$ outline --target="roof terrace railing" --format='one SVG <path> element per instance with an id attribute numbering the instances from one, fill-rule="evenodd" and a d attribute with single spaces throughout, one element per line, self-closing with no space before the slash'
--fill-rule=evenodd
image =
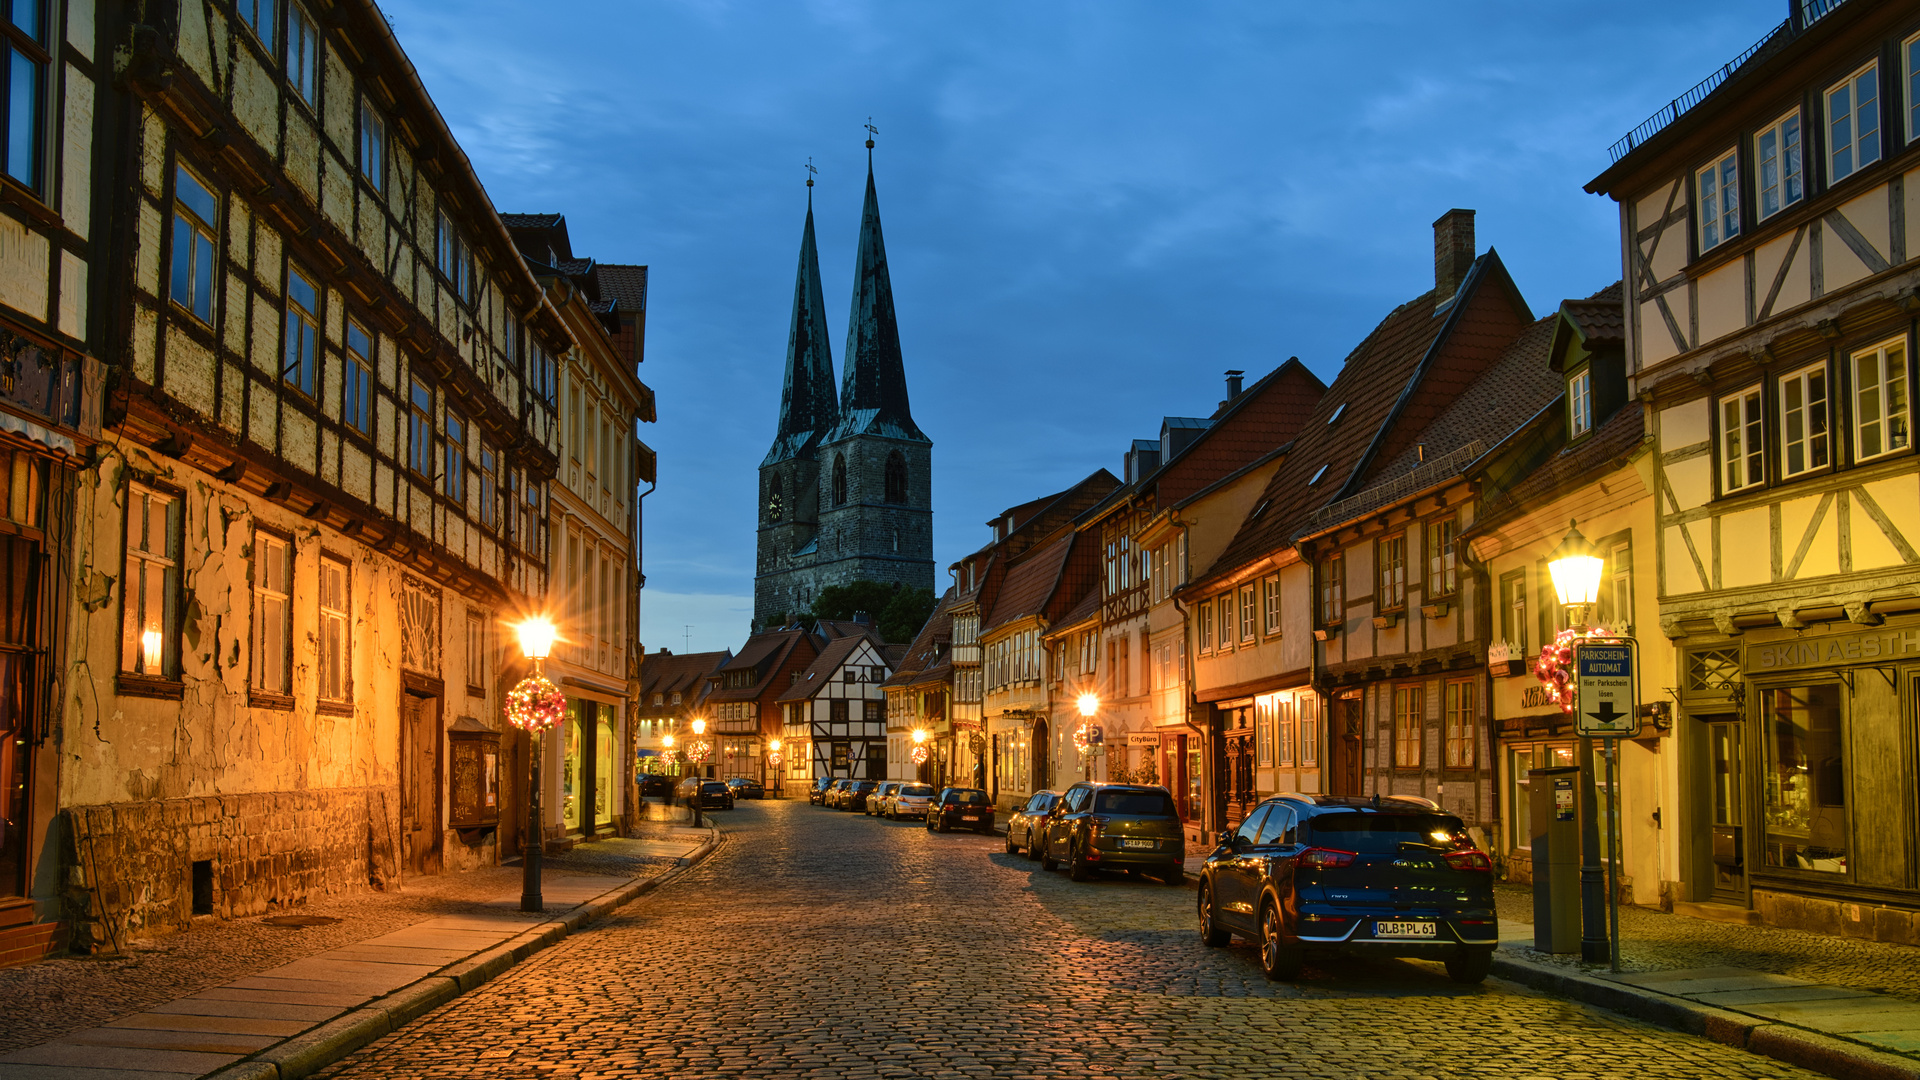
<path id="1" fill-rule="evenodd" d="M 1617 162 L 1709 96 L 1736 72 L 1758 56 L 1783 46 L 1796 39 L 1813 24 L 1847 0 L 1795 0 L 1794 13 L 1741 54 L 1643 122 L 1609 148 L 1610 161 Z"/>

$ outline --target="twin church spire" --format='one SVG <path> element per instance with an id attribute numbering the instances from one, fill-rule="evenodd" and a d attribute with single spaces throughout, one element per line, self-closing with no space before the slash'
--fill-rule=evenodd
<path id="1" fill-rule="evenodd" d="M 827 336 L 811 199 L 811 179 L 796 282 L 779 422 L 774 443 L 762 465 L 812 456 L 818 447 L 863 434 L 916 442 L 930 442 L 912 420 L 870 154 L 844 360 L 845 368 L 838 395 L 835 391 L 833 365 Z"/>

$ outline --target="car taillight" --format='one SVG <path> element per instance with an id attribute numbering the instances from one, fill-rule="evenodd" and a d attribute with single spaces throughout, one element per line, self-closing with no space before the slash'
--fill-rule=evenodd
<path id="1" fill-rule="evenodd" d="M 1444 856 L 1445 860 L 1450 867 L 1458 870 L 1491 872 L 1493 868 L 1489 857 L 1485 852 L 1475 849 L 1450 853 Z"/>
<path id="2" fill-rule="evenodd" d="M 1309 848 L 1298 856 L 1300 865 L 1311 869 L 1336 868 L 1350 866 L 1356 857 L 1356 853 L 1337 849 L 1319 848 Z"/>

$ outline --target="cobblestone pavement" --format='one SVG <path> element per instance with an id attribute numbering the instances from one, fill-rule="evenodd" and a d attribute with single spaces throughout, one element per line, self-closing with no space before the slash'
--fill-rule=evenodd
<path id="1" fill-rule="evenodd" d="M 1436 964 L 1379 960 L 1313 971 L 1298 985 L 1267 984 L 1248 945 L 1205 949 L 1191 928 L 1194 891 L 1122 878 L 1079 884 L 1002 851 L 1000 838 L 931 834 L 913 823 L 890 823 L 789 802 L 768 802 L 717 815 L 728 841 L 701 866 L 648 897 L 326 1070 L 325 1077 L 1081 1077 L 1594 1078 L 1811 1077 L 1765 1058 L 1502 985 L 1457 987 Z"/>
<path id="2" fill-rule="evenodd" d="M 58 958 L 0 971 L 0 1053 L 38 1044 L 264 970 L 391 932 L 440 915 L 493 911 L 484 904 L 517 887 L 523 871 L 512 866 L 408 879 L 403 891 L 362 893 L 318 898 L 304 905 L 272 908 L 267 914 L 228 921 L 205 917 L 185 931 L 162 938 L 131 942 L 121 956 Z M 664 872 L 674 861 L 621 854 L 618 841 L 581 845 L 565 855 L 547 857 L 555 871 L 640 877 Z M 321 916 L 339 921 L 307 926 L 275 926 L 263 920 L 289 914 Z M 639 837 L 666 839 L 671 825 L 659 819 L 636 828 Z M 529 926 L 546 917 L 528 913 Z"/>
<path id="3" fill-rule="evenodd" d="M 1920 949 L 1902 945 L 1842 938 L 1769 926 L 1724 923 L 1636 907 L 1620 908 L 1622 970 L 1632 972 L 1727 967 L 1788 976 L 1830 986 L 1881 993 L 1920 1002 Z M 1525 886 L 1497 886 L 1496 897 L 1503 929 L 1532 922 L 1532 894 Z M 1526 957 L 1579 970 L 1604 972 L 1606 965 L 1582 965 L 1578 956 L 1541 954 L 1527 950 Z"/>

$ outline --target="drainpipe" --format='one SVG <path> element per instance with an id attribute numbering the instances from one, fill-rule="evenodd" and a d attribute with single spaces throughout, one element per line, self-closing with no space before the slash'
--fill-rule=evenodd
<path id="1" fill-rule="evenodd" d="M 1182 722 L 1209 751 L 1205 758 L 1211 770 L 1213 758 L 1207 732 L 1194 723 L 1193 714 L 1197 702 L 1194 694 L 1195 658 L 1192 645 L 1190 609 L 1178 594 L 1185 588 L 1184 584 L 1170 596 L 1182 617 L 1182 636 L 1184 679 L 1185 687 L 1182 714 Z M 1201 832 L 1204 838 L 1211 838 L 1218 830 L 1218 824 L 1224 817 L 1215 777 L 1209 777 L 1206 786 L 1210 795 L 1202 810 Z M 1182 520 L 1177 509 L 1170 511 L 1169 521 L 1180 529 L 1184 539 L 1190 525 Z M 1190 550 L 1190 545 L 1183 543 L 1182 579 L 1189 579 L 1189 568 L 1185 563 L 1185 551 Z"/>

